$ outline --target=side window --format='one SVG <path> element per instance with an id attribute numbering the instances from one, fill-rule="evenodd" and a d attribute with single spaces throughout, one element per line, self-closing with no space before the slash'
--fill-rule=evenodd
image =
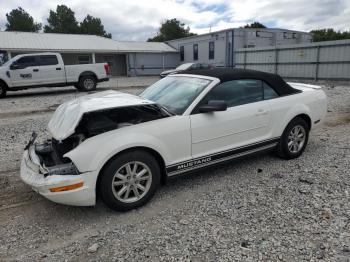
<path id="1" fill-rule="evenodd" d="M 193 60 L 196 60 L 194 61 L 198 60 L 198 44 L 194 44 L 193 47 Z"/>
<path id="2" fill-rule="evenodd" d="M 86 55 L 82 55 L 84 56 L 78 56 L 78 63 L 81 64 L 89 64 L 90 62 L 90 56 Z"/>
<path id="3" fill-rule="evenodd" d="M 19 68 L 25 69 L 24 68 L 32 66 L 36 66 L 36 57 L 34 56 L 27 56 L 19 58 L 16 62 L 18 64 Z"/>
<path id="4" fill-rule="evenodd" d="M 41 67 L 42 66 L 53 65 L 57 65 L 58 63 L 57 57 L 54 55 L 43 55 L 39 57 Z"/>
<path id="5" fill-rule="evenodd" d="M 263 100 L 262 82 L 261 80 L 243 79 L 241 80 L 236 80 L 225 82 L 215 87 L 210 91 L 206 97 L 203 102 L 206 103 L 210 100 L 225 100 L 229 108 L 230 107 L 251 103 L 257 102 Z"/>
<path id="6" fill-rule="evenodd" d="M 184 61 L 184 46 L 180 46 L 180 61 Z"/>
<path id="7" fill-rule="evenodd" d="M 209 59 L 214 59 L 215 44 L 215 42 L 209 42 Z"/>
<path id="8" fill-rule="evenodd" d="M 275 98 L 279 96 L 274 89 L 264 82 L 263 83 L 264 98 L 265 100 Z"/>

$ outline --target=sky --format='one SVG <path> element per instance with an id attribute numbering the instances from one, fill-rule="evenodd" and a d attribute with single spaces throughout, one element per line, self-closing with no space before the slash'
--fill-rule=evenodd
<path id="1" fill-rule="evenodd" d="M 190 26 L 192 32 L 200 34 L 223 29 L 242 26 L 250 22 L 258 21 L 269 27 L 305 31 L 323 28 L 333 28 L 337 30 L 350 30 L 350 0 L 246 0 L 67 0 L 23 0 L 19 1 L 9 0 L 0 0 L 0 29 L 4 30 L 6 22 L 6 13 L 20 6 L 33 16 L 35 21 L 46 24 L 50 9 L 55 11 L 57 4 L 65 4 L 73 10 L 78 21 L 82 21 L 87 14 L 100 18 L 105 27 L 106 31 L 112 33 L 112 39 L 123 41 L 144 41 L 156 34 L 162 21 L 166 19 L 176 18 Z"/>

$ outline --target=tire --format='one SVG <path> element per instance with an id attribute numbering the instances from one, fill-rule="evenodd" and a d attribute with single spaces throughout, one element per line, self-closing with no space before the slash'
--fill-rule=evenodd
<path id="1" fill-rule="evenodd" d="M 0 82 L 0 98 L 2 98 L 6 97 L 7 88 L 5 84 Z"/>
<path id="2" fill-rule="evenodd" d="M 97 83 L 96 78 L 92 75 L 86 75 L 88 76 L 84 76 L 80 77 L 78 84 L 78 90 L 87 92 L 92 91 L 94 91 L 96 88 Z"/>
<path id="3" fill-rule="evenodd" d="M 278 144 L 276 153 L 280 157 L 284 159 L 293 159 L 298 157 L 302 154 L 306 147 L 308 141 L 309 135 L 309 127 L 305 120 L 299 117 L 296 117 L 288 124 L 284 131 Z"/>
<path id="4" fill-rule="evenodd" d="M 159 164 L 153 156 L 145 151 L 141 150 L 137 150 L 124 153 L 118 156 L 111 161 L 102 172 L 102 176 L 99 182 L 99 191 L 102 199 L 107 206 L 116 211 L 126 211 L 140 207 L 146 204 L 154 195 L 160 184 L 160 177 L 161 179 Z M 128 166 L 130 167 L 129 172 L 128 171 Z M 140 178 L 136 178 L 138 174 Z M 135 170 L 135 163 L 136 165 L 136 173 Z"/>

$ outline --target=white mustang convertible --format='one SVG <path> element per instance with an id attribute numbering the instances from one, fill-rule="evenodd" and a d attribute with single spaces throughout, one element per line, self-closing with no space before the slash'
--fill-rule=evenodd
<path id="1" fill-rule="evenodd" d="M 26 147 L 21 164 L 21 179 L 43 196 L 57 203 L 84 206 L 95 205 L 97 194 L 112 209 L 123 211 L 139 207 L 151 199 L 159 186 L 169 177 L 240 157 L 263 151 L 275 151 L 281 158 L 290 159 L 299 157 L 306 147 L 310 130 L 320 124 L 325 117 L 327 105 L 326 95 L 318 86 L 295 83 L 287 83 L 277 75 L 255 71 L 239 69 L 215 69 L 206 71 L 190 71 L 186 73 L 169 76 L 155 83 L 138 96 L 112 91 L 107 91 L 85 96 L 65 103 L 58 107 L 48 125 L 52 138 L 41 144 L 35 142 L 35 132 Z"/>

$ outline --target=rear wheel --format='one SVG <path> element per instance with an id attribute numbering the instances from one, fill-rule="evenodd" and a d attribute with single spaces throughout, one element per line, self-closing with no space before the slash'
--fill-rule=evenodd
<path id="1" fill-rule="evenodd" d="M 277 148 L 277 154 L 282 158 L 287 159 L 291 159 L 299 157 L 303 152 L 307 144 L 309 135 L 309 128 L 305 120 L 301 118 L 296 117 L 288 124 L 284 131 Z"/>
<path id="2" fill-rule="evenodd" d="M 95 77 L 91 75 L 86 75 L 88 76 L 84 76 L 80 77 L 78 85 L 78 90 L 85 91 L 85 92 L 92 91 L 96 89 L 97 82 Z"/>
<path id="3" fill-rule="evenodd" d="M 0 98 L 2 98 L 6 97 L 6 93 L 7 89 L 5 84 L 0 82 Z"/>
<path id="4" fill-rule="evenodd" d="M 127 211 L 144 205 L 151 199 L 159 186 L 160 182 L 160 173 L 159 166 L 155 158 L 150 154 L 142 150 L 137 150 L 122 154 L 111 161 L 103 171 L 99 186 L 101 196 L 104 202 L 111 208 L 118 211 Z"/>

